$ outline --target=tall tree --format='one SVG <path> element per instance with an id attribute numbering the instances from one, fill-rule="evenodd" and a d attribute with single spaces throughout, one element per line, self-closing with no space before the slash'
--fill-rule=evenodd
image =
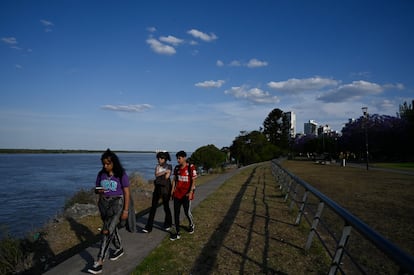
<path id="1" fill-rule="evenodd" d="M 263 132 L 268 140 L 273 144 L 281 148 L 282 149 L 287 150 L 289 145 L 289 131 L 290 127 L 289 122 L 287 117 L 283 111 L 275 107 L 269 114 L 266 118 L 263 123 Z"/>
<path id="2" fill-rule="evenodd" d="M 411 142 L 407 139 L 406 124 L 404 120 L 400 118 L 383 115 L 373 114 L 366 119 L 362 117 L 350 123 L 346 124 L 342 131 L 341 144 L 344 150 L 352 152 L 362 158 L 365 150 L 365 127 L 368 132 L 369 154 L 371 159 L 380 161 L 385 160 L 406 160 L 410 157 L 409 148 Z"/>
<path id="3" fill-rule="evenodd" d="M 412 100 L 412 104 L 409 104 L 406 102 L 399 106 L 399 115 L 406 125 L 405 135 L 407 136 L 407 141 L 406 150 L 409 155 L 411 155 L 411 159 L 409 160 L 413 160 L 414 156 L 414 143 L 412 142 L 414 139 L 414 100 Z"/>
<path id="4" fill-rule="evenodd" d="M 232 157 L 237 160 L 240 164 L 245 165 L 258 162 L 270 160 L 278 157 L 281 155 L 280 150 L 278 147 L 270 143 L 262 132 L 258 131 L 247 132 L 243 131 L 234 141 L 230 149 Z"/>
<path id="5" fill-rule="evenodd" d="M 226 158 L 226 154 L 218 149 L 216 146 L 212 145 L 207 145 L 197 149 L 196 151 L 192 153 L 191 157 L 191 161 L 198 166 L 203 166 L 204 170 L 208 170 L 211 168 L 216 168 L 220 166 L 225 162 Z"/>

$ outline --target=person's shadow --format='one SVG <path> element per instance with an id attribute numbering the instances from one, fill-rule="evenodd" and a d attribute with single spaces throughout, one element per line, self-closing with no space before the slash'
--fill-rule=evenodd
<path id="1" fill-rule="evenodd" d="M 99 234 L 95 234 L 86 226 L 78 222 L 74 219 L 70 217 L 67 218 L 72 230 L 76 235 L 80 243 L 80 244 L 72 248 L 67 251 L 68 253 L 72 252 L 72 255 L 76 250 L 81 257 L 85 260 L 86 264 L 82 271 L 86 273 L 89 266 L 94 261 L 94 257 L 86 250 L 86 248 L 96 244 L 99 239 Z"/>

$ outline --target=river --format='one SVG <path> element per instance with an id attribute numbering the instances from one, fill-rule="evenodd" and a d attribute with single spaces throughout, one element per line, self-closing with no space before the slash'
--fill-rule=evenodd
<path id="1" fill-rule="evenodd" d="M 2 175 L 0 194 L 3 201 L 0 211 L 0 239 L 7 233 L 17 237 L 23 237 L 29 232 L 39 228 L 58 214 L 62 212 L 65 201 L 71 197 L 79 190 L 92 188 L 95 184 L 96 176 L 98 172 L 102 167 L 100 160 L 101 153 L 86 153 L 84 154 L 0 154 L 0 175 Z M 118 155 L 128 175 L 139 172 L 145 179 L 152 179 L 156 162 L 155 153 L 119 153 Z"/>

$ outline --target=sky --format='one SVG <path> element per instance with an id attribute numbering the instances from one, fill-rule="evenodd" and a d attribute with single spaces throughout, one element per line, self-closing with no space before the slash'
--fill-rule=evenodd
<path id="1" fill-rule="evenodd" d="M 292 0 L 184 1 L 35 0 L 2 0 L 0 6 L 0 148 L 115 150 L 144 150 L 193 151 L 200 147 L 212 144 L 219 148 L 230 146 L 241 131 L 259 130 L 269 113 L 275 108 L 296 113 L 296 131 L 303 132 L 304 123 L 314 119 L 319 125 L 328 125 L 333 130 L 340 131 L 349 119 L 362 116 L 362 107 L 367 106 L 369 114 L 395 116 L 403 102 L 411 103 L 414 98 L 414 3 L 408 0 L 382 1 L 334 1 L 330 0 L 298 1 Z"/>

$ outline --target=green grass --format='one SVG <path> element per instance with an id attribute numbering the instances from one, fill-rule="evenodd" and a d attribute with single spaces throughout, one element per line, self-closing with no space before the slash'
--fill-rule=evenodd
<path id="1" fill-rule="evenodd" d="M 191 235 L 182 229 L 181 239 L 173 242 L 167 236 L 141 263 L 132 274 L 283 274 L 326 274 L 327 268 L 327 257 L 321 249 L 312 249 L 312 253 L 305 253 L 303 248 L 308 232 L 301 227 L 293 226 L 294 217 L 284 201 L 280 190 L 271 173 L 270 163 L 264 163 L 251 166 L 241 171 L 223 184 L 218 190 L 199 204 L 193 211 L 196 227 L 195 233 Z M 185 220 L 182 225 L 188 225 Z"/>
<path id="2" fill-rule="evenodd" d="M 396 169 L 405 170 L 414 171 L 414 162 L 403 162 L 399 163 L 373 163 L 373 166 L 381 168 Z"/>

